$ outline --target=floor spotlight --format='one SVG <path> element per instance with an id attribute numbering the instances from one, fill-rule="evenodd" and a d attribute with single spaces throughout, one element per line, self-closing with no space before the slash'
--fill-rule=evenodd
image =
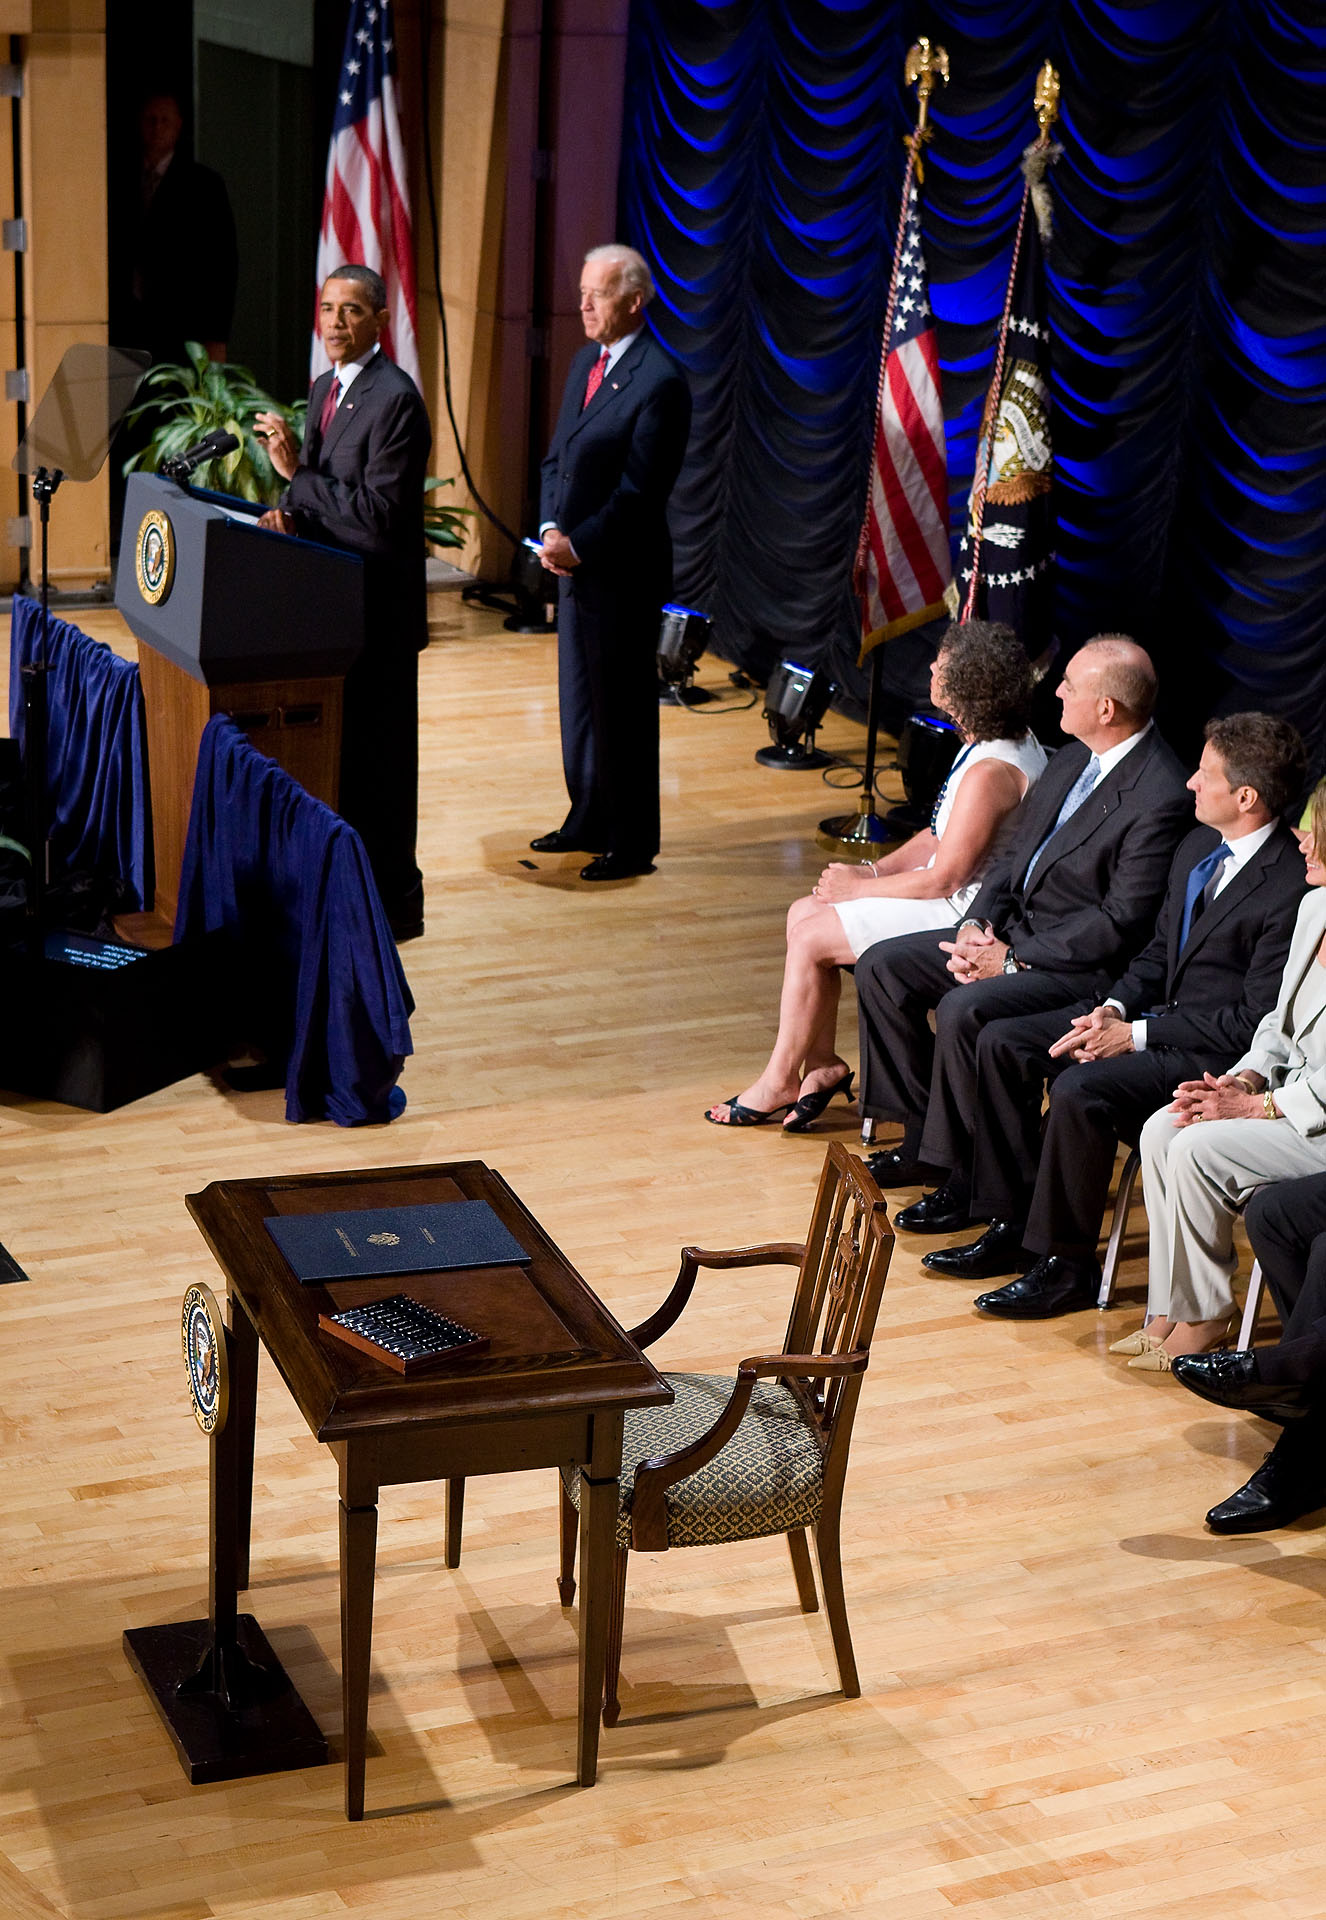
<path id="1" fill-rule="evenodd" d="M 660 704 L 693 706 L 711 701 L 715 696 L 711 691 L 693 686 L 691 682 L 699 661 L 706 649 L 712 628 L 712 620 L 700 611 L 674 603 L 663 605 L 657 652 Z"/>
<path id="2" fill-rule="evenodd" d="M 773 744 L 756 752 L 755 759 L 763 766 L 791 770 L 813 769 L 832 764 L 833 755 L 814 747 L 814 737 L 837 687 L 821 669 L 806 667 L 785 659 L 769 678 L 763 715 L 768 723 Z"/>
<path id="3" fill-rule="evenodd" d="M 961 746 L 961 735 L 951 721 L 932 715 L 913 712 L 899 734 L 897 762 L 903 781 L 905 804 L 889 810 L 885 820 L 900 838 L 921 831 L 929 826 L 936 801 Z"/>

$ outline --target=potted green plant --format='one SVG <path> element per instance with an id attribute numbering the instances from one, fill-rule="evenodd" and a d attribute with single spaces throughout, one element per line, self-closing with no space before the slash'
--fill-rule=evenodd
<path id="1" fill-rule="evenodd" d="M 194 484 L 265 505 L 276 504 L 283 486 L 253 428 L 258 413 L 272 409 L 285 415 L 299 431 L 298 409 L 281 406 L 262 390 L 248 369 L 235 363 L 211 361 L 199 342 L 187 342 L 185 364 L 164 363 L 152 368 L 140 384 L 138 401 L 125 418 L 130 427 L 141 422 L 150 434 L 146 444 L 126 461 L 124 471 L 157 471 L 165 460 L 183 452 L 213 430 L 232 432 L 241 444 L 232 453 L 199 465 L 194 474 Z"/>

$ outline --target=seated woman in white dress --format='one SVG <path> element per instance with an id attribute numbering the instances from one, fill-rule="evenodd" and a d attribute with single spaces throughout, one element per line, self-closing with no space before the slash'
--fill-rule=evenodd
<path id="1" fill-rule="evenodd" d="M 953 926 L 961 919 L 1020 802 L 1045 765 L 1045 752 L 1028 729 L 1034 671 L 1011 628 L 973 620 L 949 627 L 931 670 L 931 701 L 955 721 L 963 743 L 937 801 L 930 827 L 875 862 L 832 863 L 809 896 L 794 901 L 787 918 L 787 952 L 777 1040 L 764 1070 L 743 1092 L 706 1110 L 715 1125 L 767 1125 L 786 1113 L 785 1130 L 802 1131 L 840 1091 L 850 1101 L 853 1072 L 835 1049 L 841 969 L 881 940 L 916 931 Z"/>
<path id="2" fill-rule="evenodd" d="M 1324 780 L 1311 796 L 1310 830 L 1299 832 L 1309 890 L 1300 906 L 1276 1006 L 1260 1021 L 1244 1056 L 1225 1074 L 1179 1084 L 1172 1104 L 1147 1120 L 1139 1141 L 1150 1236 L 1148 1318 L 1137 1345 L 1156 1353 L 1163 1371 L 1176 1356 L 1207 1351 L 1224 1343 L 1233 1322 L 1234 1224 L 1256 1187 L 1326 1171 L 1326 784 Z"/>

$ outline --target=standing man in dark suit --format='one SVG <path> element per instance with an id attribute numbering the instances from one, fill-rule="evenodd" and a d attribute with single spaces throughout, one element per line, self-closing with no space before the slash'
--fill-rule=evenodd
<path id="1" fill-rule="evenodd" d="M 1155 935 L 1099 1005 L 990 1022 L 980 1034 L 976 1052 L 975 1105 L 970 1117 L 971 1216 L 991 1223 L 976 1243 L 926 1254 L 923 1266 L 961 1278 L 982 1279 L 1013 1272 L 1023 1277 L 976 1300 L 981 1311 L 1003 1318 L 1046 1318 L 1094 1303 L 1100 1275 L 1096 1250 L 1119 1138 L 1135 1144 L 1142 1125 L 1181 1081 L 1224 1072 L 1246 1049 L 1260 1017 L 1275 1003 L 1305 879 L 1295 838 L 1279 816 L 1301 788 L 1306 764 L 1302 739 L 1288 722 L 1252 712 L 1213 721 L 1191 786 L 1200 823 L 1177 851 Z M 1049 1115 L 1041 1141 L 1042 1095 L 1051 1081 Z M 1146 1345 L 1138 1340 L 1133 1357 L 1145 1365 Z"/>
<path id="2" fill-rule="evenodd" d="M 642 255 L 615 244 L 591 249 L 582 268 L 579 308 L 588 342 L 572 362 L 552 443 L 543 465 L 540 526 L 543 565 L 559 577 L 559 698 L 564 772 L 571 805 L 563 826 L 530 842 L 536 852 L 593 852 L 580 877 L 594 882 L 649 873 L 659 846 L 659 729 L 656 660 L 661 608 L 671 588 L 672 555 L 665 509 L 685 453 L 692 409 L 685 376 L 645 327 L 643 311 L 654 287 Z"/>
<path id="3" fill-rule="evenodd" d="M 185 362 L 185 341 L 199 342 L 212 361 L 225 361 L 236 295 L 238 264 L 235 224 L 225 185 L 219 175 L 179 150 L 184 121 L 180 103 L 173 94 L 162 92 L 145 99 L 139 116 L 140 170 L 125 223 L 131 237 L 127 290 L 117 285 L 115 333 L 126 345 L 147 346 L 155 362 Z"/>
<path id="4" fill-rule="evenodd" d="M 424 403 L 412 380 L 381 352 L 380 337 L 387 318 L 385 285 L 377 272 L 351 263 L 330 274 L 320 296 L 319 329 L 332 368 L 312 385 L 302 451 L 282 416 L 270 412 L 257 417 L 275 470 L 290 483 L 282 507 L 262 515 L 259 524 L 346 549 L 364 560 L 365 644 L 345 679 L 339 811 L 362 837 L 394 935 L 404 941 L 423 932 L 423 886 L 416 860 L 418 747 L 417 656 L 427 643 L 423 492 L 432 435 Z"/>
<path id="5" fill-rule="evenodd" d="M 901 1148 L 871 1155 L 870 1166 L 881 1186 L 915 1185 L 927 1166 L 946 1176 L 946 1184 L 897 1216 L 899 1226 L 946 1232 L 969 1224 L 966 1116 L 973 1110 L 976 1040 L 990 1020 L 1042 1012 L 1101 997 L 1121 966 L 1150 938 L 1176 844 L 1190 816 L 1184 770 L 1150 723 L 1156 690 L 1154 668 L 1145 652 L 1125 636 L 1098 636 L 1071 658 L 1060 681 L 1061 726 L 1074 741 L 1056 753 L 1020 811 L 1006 857 L 992 870 L 951 941 L 922 933 L 885 941 L 865 953 L 855 967 L 861 1035 L 862 1113 L 904 1123 Z M 931 1008 L 937 1017 L 933 1042 L 926 1020 Z"/>

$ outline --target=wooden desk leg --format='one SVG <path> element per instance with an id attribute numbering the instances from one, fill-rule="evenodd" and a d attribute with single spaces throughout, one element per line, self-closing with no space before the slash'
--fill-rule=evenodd
<path id="1" fill-rule="evenodd" d="M 580 1487 L 580 1606 L 578 1784 L 591 1787 L 596 1780 L 618 1506 L 618 1480 L 591 1480 L 582 1472 Z"/>
<path id="2" fill-rule="evenodd" d="M 444 1493 L 444 1533 L 445 1537 L 444 1564 L 450 1570 L 460 1565 L 465 1487 L 465 1478 L 459 1477 L 446 1479 Z"/>
<path id="3" fill-rule="evenodd" d="M 347 1471 L 343 1466 L 340 1513 L 341 1636 L 346 1818 L 355 1822 L 363 1817 L 377 1514 L 376 1498 L 371 1503 L 349 1505 L 346 1496 Z"/>
<path id="4" fill-rule="evenodd" d="M 244 1592 L 250 1583 L 251 1521 L 255 1438 L 258 1343 L 257 1332 L 239 1300 L 230 1295 L 230 1406 L 227 1425 L 233 1429 L 235 1456 L 235 1568 L 237 1589 Z"/>

